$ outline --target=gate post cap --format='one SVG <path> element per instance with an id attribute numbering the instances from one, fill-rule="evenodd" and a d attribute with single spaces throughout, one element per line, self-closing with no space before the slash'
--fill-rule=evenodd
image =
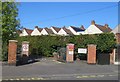
<path id="1" fill-rule="evenodd" d="M 75 45 L 72 43 L 67 43 L 69 44 L 65 44 L 68 45 Z"/>
<path id="2" fill-rule="evenodd" d="M 96 44 L 88 44 L 88 46 L 96 46 Z"/>
<path id="3" fill-rule="evenodd" d="M 9 42 L 19 42 L 16 40 L 9 40 Z"/>
<path id="4" fill-rule="evenodd" d="M 24 41 L 21 43 L 30 43 L 28 41 Z"/>

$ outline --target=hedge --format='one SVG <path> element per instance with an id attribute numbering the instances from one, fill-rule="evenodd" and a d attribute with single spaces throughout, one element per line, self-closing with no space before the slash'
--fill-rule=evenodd
<path id="1" fill-rule="evenodd" d="M 28 36 L 20 37 L 16 40 L 18 40 L 18 46 L 21 47 L 22 41 L 29 41 L 30 43 L 30 54 L 33 55 L 49 56 L 53 56 L 52 53 L 58 50 L 56 49 L 59 47 L 66 47 L 66 44 L 71 43 L 75 44 L 75 51 L 77 54 L 77 49 L 80 48 L 87 48 L 87 45 L 90 44 L 96 44 L 97 46 L 97 53 L 108 53 L 115 47 L 116 41 L 114 37 L 115 37 L 113 33 L 105 33 L 101 34 L 87 35 L 68 36 L 52 36 L 48 35 L 44 36 L 46 35 L 38 36 Z"/>

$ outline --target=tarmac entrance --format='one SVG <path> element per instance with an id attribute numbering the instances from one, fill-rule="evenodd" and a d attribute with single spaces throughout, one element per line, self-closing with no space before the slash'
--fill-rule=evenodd
<path id="1" fill-rule="evenodd" d="M 25 42 L 27 41 L 22 42 L 22 46 L 21 47 L 23 48 L 18 47 L 17 45 L 17 41 L 13 40 L 10 40 L 9 42 L 8 61 L 9 64 L 15 64 L 13 65 L 20 64 L 27 64 L 25 63 L 35 62 L 35 59 L 31 59 L 29 55 L 29 42 Z M 85 60 L 86 59 L 88 64 L 97 64 L 95 63 L 102 64 L 110 64 L 110 55 L 105 55 L 105 54 L 97 56 L 96 49 L 96 45 L 92 44 L 90 44 L 86 47 L 88 48 L 78 48 L 78 53 L 76 54 L 80 54 L 80 59 L 82 56 Z M 74 44 L 68 43 L 70 44 L 66 44 L 66 47 L 62 47 L 58 48 L 58 49 L 54 56 L 55 56 L 57 60 L 67 62 L 74 62 L 76 56 Z M 118 49 L 116 49 L 116 54 L 114 58 L 115 64 L 118 64 L 120 61 L 120 45 L 118 45 Z M 20 49 L 20 52 L 17 52 L 17 50 L 19 51 Z M 98 58 L 98 63 L 97 61 Z"/>

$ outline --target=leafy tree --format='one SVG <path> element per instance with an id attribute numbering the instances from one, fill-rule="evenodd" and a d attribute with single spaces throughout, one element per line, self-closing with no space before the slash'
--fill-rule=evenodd
<path id="1" fill-rule="evenodd" d="M 1 12 L 2 8 L 2 2 L 0 0 L 0 57 L 2 53 L 2 27 L 1 29 L 2 25 L 1 27 L 2 21 L 2 15 L 1 17 L 2 10 Z M 0 59 L 1 61 L 1 56 Z"/>
<path id="2" fill-rule="evenodd" d="M 1 21 L 2 29 L 2 47 L 3 51 L 2 49 L 2 55 L 3 59 L 6 59 L 7 57 L 7 50 L 8 52 L 7 48 L 8 42 L 10 39 L 14 39 L 18 36 L 17 33 L 17 29 L 19 29 L 20 24 L 19 23 L 19 19 L 17 18 L 18 14 L 18 10 L 17 6 L 18 4 L 17 3 L 13 1 L 8 1 L 10 2 L 2 2 L 2 12 L 0 16 L 2 17 L 2 23 Z"/>
<path id="3" fill-rule="evenodd" d="M 113 33 L 102 33 L 104 34 L 97 35 L 98 40 L 97 43 L 97 49 L 99 53 L 110 53 L 113 48 L 115 48 L 115 44 L 116 44 L 115 40 L 114 36 L 115 37 Z"/>

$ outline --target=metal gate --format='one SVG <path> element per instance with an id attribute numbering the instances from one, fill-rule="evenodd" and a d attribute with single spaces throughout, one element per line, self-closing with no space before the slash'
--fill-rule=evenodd
<path id="1" fill-rule="evenodd" d="M 77 57 L 81 60 L 87 60 L 87 48 L 78 48 L 78 52 L 76 53 L 78 53 Z"/>
<path id="2" fill-rule="evenodd" d="M 107 54 L 105 54 L 101 53 L 103 54 L 98 54 L 97 58 L 98 60 L 98 62 L 97 63 L 101 65 L 109 65 L 110 63 L 110 54 L 105 53 Z"/>
<path id="3" fill-rule="evenodd" d="M 20 44 L 19 46 L 18 44 L 17 49 L 16 62 L 17 67 L 19 65 L 23 65 L 28 63 L 29 57 L 27 57 L 27 56 L 22 54 L 22 48 Z"/>
<path id="4" fill-rule="evenodd" d="M 57 60 L 62 61 L 66 61 L 66 48 L 64 47 L 62 48 L 58 48 L 58 52 L 57 50 L 59 57 L 59 59 Z"/>

